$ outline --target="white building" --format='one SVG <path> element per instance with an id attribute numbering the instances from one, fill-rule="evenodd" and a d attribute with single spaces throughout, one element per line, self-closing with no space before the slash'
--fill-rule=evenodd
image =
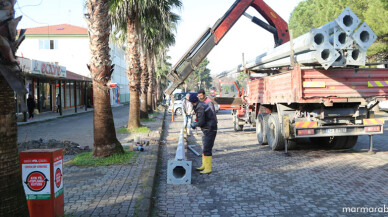
<path id="1" fill-rule="evenodd" d="M 90 73 L 86 65 L 89 64 L 90 58 L 90 54 L 88 32 L 86 28 L 65 24 L 60 25 L 46 26 L 42 27 L 28 28 L 26 32 L 26 38 L 17 51 L 17 56 L 53 63 L 64 66 L 70 71 L 74 72 L 87 77 L 90 77 Z M 111 81 L 111 104 L 113 105 L 129 101 L 129 97 L 128 80 L 125 72 L 126 70 L 125 54 L 124 50 L 112 43 L 110 43 L 112 64 L 115 64 L 114 71 Z"/>

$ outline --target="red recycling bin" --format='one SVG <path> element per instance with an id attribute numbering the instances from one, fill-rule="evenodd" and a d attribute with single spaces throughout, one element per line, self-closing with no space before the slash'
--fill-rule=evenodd
<path id="1" fill-rule="evenodd" d="M 64 203 L 63 180 L 63 153 L 62 149 L 33 149 L 20 152 L 19 156 L 21 168 L 23 185 L 27 200 L 29 211 L 31 217 L 43 217 L 64 216 Z"/>

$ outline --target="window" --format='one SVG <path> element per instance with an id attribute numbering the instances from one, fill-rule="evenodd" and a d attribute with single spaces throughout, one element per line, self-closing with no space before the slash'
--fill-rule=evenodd
<path id="1" fill-rule="evenodd" d="M 39 40 L 39 49 L 48 49 L 52 50 L 54 49 L 58 49 L 58 40 Z"/>

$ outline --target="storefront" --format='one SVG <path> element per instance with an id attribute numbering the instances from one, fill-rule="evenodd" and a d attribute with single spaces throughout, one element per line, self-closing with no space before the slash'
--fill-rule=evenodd
<path id="1" fill-rule="evenodd" d="M 116 106 L 120 104 L 120 87 L 115 83 L 111 83 L 110 86 L 110 101 L 112 106 Z"/>
<path id="2" fill-rule="evenodd" d="M 86 106 L 90 104 L 90 89 L 91 79 L 66 70 L 66 67 L 36 60 L 32 60 L 24 58 L 19 58 L 21 67 L 25 74 L 25 81 L 28 94 L 32 96 L 35 101 L 36 107 L 40 112 L 56 111 L 59 105 L 61 105 L 62 109 L 66 109 Z M 21 111 L 19 99 L 17 105 L 17 112 Z"/>

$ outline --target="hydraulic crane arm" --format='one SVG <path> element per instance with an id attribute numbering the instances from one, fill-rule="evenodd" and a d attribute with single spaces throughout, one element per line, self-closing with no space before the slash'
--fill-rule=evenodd
<path id="1" fill-rule="evenodd" d="M 173 67 L 171 71 L 167 76 L 168 80 L 172 82 L 165 92 L 165 93 L 169 95 L 181 84 L 185 81 L 188 76 L 192 73 L 208 54 L 220 41 L 236 22 L 245 12 L 250 6 L 257 10 L 266 20 L 268 24 L 255 17 L 245 14 L 248 17 L 255 23 L 273 34 L 275 42 L 275 47 L 289 41 L 288 24 L 262 0 L 237 0 L 235 2 L 224 15 L 224 16 L 217 21 L 212 28 L 207 29 L 203 34 Z"/>

